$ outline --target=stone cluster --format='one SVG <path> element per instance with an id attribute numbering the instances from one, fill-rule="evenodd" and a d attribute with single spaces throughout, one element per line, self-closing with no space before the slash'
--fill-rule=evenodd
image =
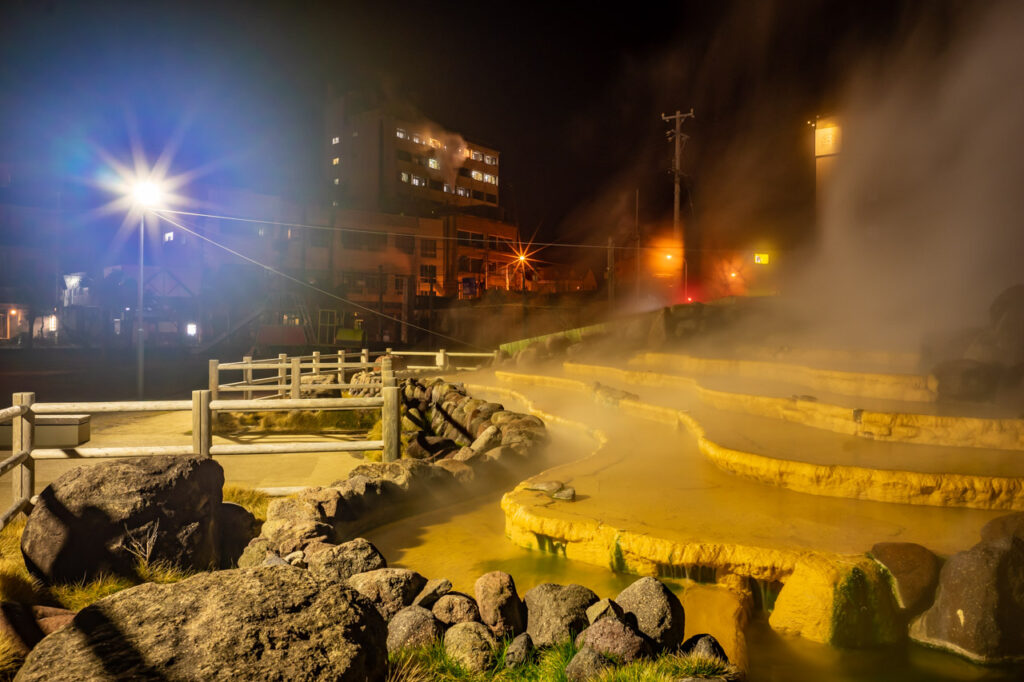
<path id="1" fill-rule="evenodd" d="M 532 458 L 548 441 L 545 424 L 533 416 L 505 410 L 500 404 L 472 398 L 462 388 L 438 378 L 428 382 L 408 379 L 401 386 L 407 421 L 417 431 L 409 439 L 404 458 L 395 462 L 362 464 L 349 472 L 348 478 L 325 487 L 309 488 L 291 497 L 275 500 L 270 504 L 260 536 L 251 541 L 239 561 L 239 567 L 261 564 L 268 552 L 294 562 L 303 560 L 295 553 L 316 552 L 320 546 L 346 541 L 368 528 L 399 518 L 413 510 L 446 504 L 489 483 L 499 483 L 518 478 Z"/>

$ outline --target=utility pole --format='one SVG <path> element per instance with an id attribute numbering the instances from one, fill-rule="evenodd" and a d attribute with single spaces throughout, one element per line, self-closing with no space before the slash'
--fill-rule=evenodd
<path id="1" fill-rule="evenodd" d="M 640 284 L 641 268 L 640 257 L 641 251 L 640 246 L 641 240 L 639 226 L 639 188 L 637 188 L 635 198 L 634 234 L 635 240 L 635 298 L 638 305 L 640 301 Z"/>
<path id="2" fill-rule="evenodd" d="M 614 251 L 614 246 L 613 237 L 609 236 L 607 248 L 607 283 L 609 310 L 614 306 L 615 290 L 615 274 Z"/>
<path id="3" fill-rule="evenodd" d="M 674 181 L 673 239 L 679 245 L 681 259 L 685 260 L 685 246 L 680 221 L 680 188 L 682 175 L 681 164 L 681 158 L 683 147 L 689 136 L 683 134 L 681 130 L 683 122 L 687 119 L 695 117 L 692 107 L 689 112 L 684 114 L 677 110 L 672 116 L 660 115 L 664 122 L 674 121 L 674 130 L 666 131 L 666 137 L 674 143 L 674 156 L 673 165 L 671 171 Z"/>

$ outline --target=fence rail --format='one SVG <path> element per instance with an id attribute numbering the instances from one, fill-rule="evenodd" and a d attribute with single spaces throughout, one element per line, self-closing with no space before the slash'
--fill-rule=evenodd
<path id="1" fill-rule="evenodd" d="M 404 373 L 393 370 L 392 357 L 432 358 L 433 363 L 407 367 L 411 370 L 452 369 L 454 358 L 491 361 L 496 353 L 479 353 L 436 351 L 388 351 L 379 359 L 380 384 L 347 384 L 348 372 L 375 368 L 367 348 L 360 351 L 290 357 L 283 353 L 276 358 L 256 359 L 246 355 L 241 362 L 220 363 L 216 358 L 209 361 L 208 389 L 193 391 L 191 400 L 169 400 L 36 403 L 34 392 L 14 393 L 11 407 L 0 408 L 0 423 L 12 421 L 12 454 L 0 462 L 0 476 L 11 472 L 13 504 L 0 516 L 0 529 L 20 513 L 31 509 L 35 492 L 35 461 L 77 458 L 88 459 L 162 455 L 211 457 L 217 455 L 272 454 L 382 450 L 384 462 L 398 459 L 400 452 L 401 404 L 397 378 Z M 212 444 L 212 429 L 215 411 L 342 410 L 369 409 L 382 411 L 382 440 L 293 442 L 250 444 Z M 192 445 L 144 445 L 109 447 L 35 448 L 35 415 L 51 415 L 144 412 L 152 411 L 191 411 L 192 421 Z M 343 398 L 302 397 L 303 393 L 314 394 L 351 388 L 380 391 L 379 397 Z M 222 383 L 221 372 L 242 372 L 241 380 Z M 244 399 L 220 399 L 219 393 L 243 393 Z M 270 373 L 259 377 L 254 373 Z"/>

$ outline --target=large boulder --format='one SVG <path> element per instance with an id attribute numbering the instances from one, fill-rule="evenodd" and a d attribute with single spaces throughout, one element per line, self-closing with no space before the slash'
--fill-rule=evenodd
<path id="1" fill-rule="evenodd" d="M 659 649 L 674 649 L 683 641 L 685 625 L 685 612 L 679 600 L 663 583 L 652 577 L 642 577 L 626 588 L 615 598 L 615 602 L 626 612 L 635 615 L 638 629 Z"/>
<path id="2" fill-rule="evenodd" d="M 623 663 L 628 663 L 650 655 L 650 649 L 647 641 L 631 627 L 621 621 L 614 618 L 603 618 L 585 629 L 576 639 L 576 646 L 580 648 L 587 647 L 603 655 L 612 657 Z"/>
<path id="3" fill-rule="evenodd" d="M 490 629 L 482 623 L 474 622 L 464 622 L 452 626 L 444 636 L 444 647 L 447 654 L 471 672 L 480 673 L 493 667 L 495 660 L 494 651 L 497 645 L 497 641 Z"/>
<path id="4" fill-rule="evenodd" d="M 387 567 L 387 561 L 375 546 L 364 538 L 358 538 L 336 545 L 331 545 L 319 551 L 313 552 L 307 552 L 306 561 L 309 569 L 327 579 L 336 580 L 345 580 L 354 575 L 368 572 Z"/>
<path id="5" fill-rule="evenodd" d="M 347 583 L 375 605 L 386 621 L 390 619 L 403 608 L 412 604 L 413 600 L 426 584 L 426 579 L 414 571 L 398 568 L 383 568 L 351 576 Z"/>
<path id="6" fill-rule="evenodd" d="M 587 608 L 599 600 L 597 595 L 587 588 L 577 584 L 563 585 L 544 583 L 533 588 L 524 595 L 528 617 L 527 631 L 533 641 L 538 647 L 551 646 L 574 637 L 588 626 Z"/>
<path id="7" fill-rule="evenodd" d="M 981 537 L 983 541 L 996 540 L 1005 537 L 1015 536 L 1024 540 L 1024 512 L 1018 512 L 998 517 L 986 523 L 981 530 Z"/>
<path id="8" fill-rule="evenodd" d="M 74 612 L 61 608 L 42 606 L 31 606 L 6 601 L 0 603 L 0 640 L 4 641 L 8 649 L 22 656 L 26 655 L 42 638 L 67 624 L 75 616 Z"/>
<path id="9" fill-rule="evenodd" d="M 428 609 L 417 606 L 410 606 L 402 609 L 392 617 L 388 625 L 387 648 L 389 653 L 404 649 L 425 646 L 440 638 L 442 634 L 442 626 Z"/>
<path id="10" fill-rule="evenodd" d="M 146 457 L 77 468 L 62 475 L 43 490 L 26 524 L 21 543 L 26 565 L 33 575 L 51 584 L 92 580 L 103 573 L 133 576 L 135 565 L 141 561 L 166 561 L 190 570 L 205 570 L 218 565 L 220 544 L 216 526 L 216 516 L 222 501 L 223 469 L 213 459 L 190 457 Z"/>
<path id="11" fill-rule="evenodd" d="M 912 615 L 916 615 L 922 612 L 931 604 L 938 581 L 940 566 L 940 561 L 929 549 L 914 543 L 878 543 L 871 548 L 871 555 L 887 569 L 895 580 L 897 602 L 901 610 Z"/>
<path id="12" fill-rule="evenodd" d="M 252 513 L 240 505 L 223 501 L 216 509 L 216 517 L 215 521 L 220 544 L 218 550 L 221 569 L 234 567 L 246 548 L 250 541 L 259 535 L 261 525 Z"/>
<path id="13" fill-rule="evenodd" d="M 482 622 L 489 627 L 495 635 L 501 638 L 515 636 L 526 630 L 523 601 L 519 598 L 512 575 L 499 571 L 492 571 L 478 578 L 473 587 Z"/>
<path id="14" fill-rule="evenodd" d="M 17 678 L 25 682 L 48 682 L 56 679 L 79 680 L 197 680 L 220 679 L 245 680 L 301 680 L 322 679 L 359 681 L 384 679 L 387 671 L 386 628 L 382 618 L 368 601 L 340 583 L 327 583 L 299 568 L 238 569 L 206 573 L 172 584 L 149 583 L 114 594 L 80 611 L 69 625 L 42 640 L 29 655 Z"/>
<path id="15" fill-rule="evenodd" d="M 1024 539 L 1009 534 L 999 539 L 980 542 L 969 550 L 952 555 L 942 568 L 934 604 L 911 626 L 911 639 L 933 646 L 953 651 L 977 661 L 991 663 L 1024 658 Z"/>

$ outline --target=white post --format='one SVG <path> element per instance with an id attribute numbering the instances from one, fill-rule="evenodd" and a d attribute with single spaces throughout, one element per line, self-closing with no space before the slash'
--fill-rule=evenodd
<path id="1" fill-rule="evenodd" d="M 369 364 L 369 349 L 363 348 L 361 351 L 361 363 L 365 364 Z"/>
<path id="2" fill-rule="evenodd" d="M 313 355 L 313 374 L 319 376 L 320 372 L 321 355 L 320 351 L 314 351 L 312 355 Z"/>
<path id="3" fill-rule="evenodd" d="M 284 386 L 286 384 L 287 376 L 287 368 L 286 364 L 288 359 L 287 354 L 282 353 L 278 355 L 277 379 L 278 377 L 278 396 L 282 398 L 286 397 L 286 394 Z"/>
<path id="4" fill-rule="evenodd" d="M 436 358 L 436 366 L 440 369 L 445 369 L 447 365 L 447 354 L 445 349 L 441 347 L 441 349 L 437 351 Z"/>
<path id="5" fill-rule="evenodd" d="M 381 382 L 382 387 L 387 387 L 396 386 L 396 377 L 393 368 L 392 358 L 388 356 L 381 357 Z"/>
<path id="6" fill-rule="evenodd" d="M 290 397 L 293 399 L 301 399 L 301 357 L 296 356 L 291 359 L 291 382 Z"/>
<path id="7" fill-rule="evenodd" d="M 384 386 L 382 390 L 383 403 L 382 416 L 383 462 L 389 462 L 396 461 L 401 456 L 400 425 L 400 402 L 399 389 L 394 386 Z"/>
<path id="8" fill-rule="evenodd" d="M 31 453 L 34 441 L 34 426 L 35 416 L 29 408 L 35 401 L 35 394 L 31 392 L 13 393 L 13 405 L 26 408 L 23 414 L 12 419 L 12 448 L 14 453 L 23 451 Z M 29 500 L 34 496 L 35 478 L 35 462 L 30 455 L 12 473 L 12 495 L 15 503 L 21 500 Z"/>
<path id="9" fill-rule="evenodd" d="M 208 365 L 208 389 L 213 397 L 213 399 L 217 399 L 219 391 L 219 361 L 215 359 L 210 359 Z"/>
<path id="10" fill-rule="evenodd" d="M 243 356 L 243 363 L 250 365 L 243 369 L 243 382 L 247 385 L 252 385 L 253 377 L 253 371 L 251 365 L 253 359 L 252 356 Z M 250 389 L 244 392 L 245 399 L 250 400 L 253 398 L 253 391 Z"/>
<path id="11" fill-rule="evenodd" d="M 209 458 L 212 441 L 212 412 L 210 408 L 211 392 L 201 390 L 192 392 L 193 453 L 200 457 Z"/>
<path id="12" fill-rule="evenodd" d="M 338 383 L 342 384 L 346 383 L 346 374 L 345 367 L 346 361 L 344 349 L 338 349 Z"/>

